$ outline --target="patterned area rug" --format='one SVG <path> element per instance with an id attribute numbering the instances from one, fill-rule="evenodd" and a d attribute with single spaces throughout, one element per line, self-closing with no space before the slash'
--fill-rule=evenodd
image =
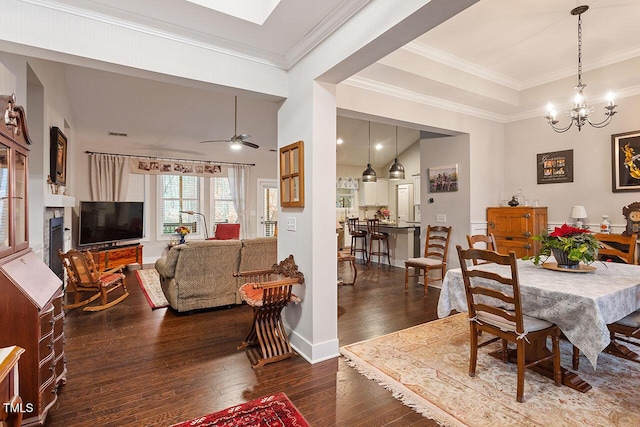
<path id="1" fill-rule="evenodd" d="M 489 351 L 498 350 L 500 343 L 495 343 L 479 349 L 476 375 L 473 379 L 468 374 L 469 352 L 468 323 L 466 314 L 459 314 L 377 338 L 342 347 L 341 352 L 348 360 L 349 364 L 367 377 L 373 379 L 391 391 L 395 397 L 421 414 L 446 426 L 617 426 L 640 425 L 640 364 L 601 353 L 596 372 L 585 357 L 581 357 L 579 375 L 594 387 L 582 394 L 565 386 L 556 387 L 552 380 L 526 369 L 524 403 L 516 403 L 516 366 L 512 363 L 505 365 L 502 361 L 488 355 Z M 571 345 L 562 341 L 562 366 L 571 367 Z"/>
<path id="2" fill-rule="evenodd" d="M 267 396 L 257 399 L 205 416 L 189 421 L 173 425 L 172 427 L 203 427 L 207 426 L 226 427 L 311 427 L 293 404 L 284 393 L 277 393 L 272 395 Z"/>
<path id="3" fill-rule="evenodd" d="M 169 305 L 161 288 L 158 272 L 154 269 L 141 269 L 139 270 L 135 270 L 136 276 L 144 294 L 149 304 L 153 310 L 166 307 Z"/>

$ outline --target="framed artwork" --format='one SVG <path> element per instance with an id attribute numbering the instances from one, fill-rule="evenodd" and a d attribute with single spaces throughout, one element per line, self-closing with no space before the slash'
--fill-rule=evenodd
<path id="1" fill-rule="evenodd" d="M 280 148 L 280 198 L 282 207 L 304 207 L 304 145 L 302 140 Z"/>
<path id="2" fill-rule="evenodd" d="M 50 173 L 51 179 L 54 184 L 62 186 L 66 185 L 66 174 L 67 152 L 67 145 L 68 141 L 66 136 L 61 131 L 58 127 L 51 127 L 50 132 Z"/>
<path id="3" fill-rule="evenodd" d="M 447 192 L 451 192 L 458 191 L 458 164 L 450 165 L 434 167 L 428 169 L 429 183 L 429 189 L 430 193 Z"/>
<path id="4" fill-rule="evenodd" d="M 612 135 L 612 192 L 640 191 L 640 131 L 634 131 L 625 133 Z"/>
<path id="5" fill-rule="evenodd" d="M 565 151 L 560 151 L 537 154 L 537 184 L 545 184 L 558 183 L 573 182 L 573 150 L 563 150 Z"/>

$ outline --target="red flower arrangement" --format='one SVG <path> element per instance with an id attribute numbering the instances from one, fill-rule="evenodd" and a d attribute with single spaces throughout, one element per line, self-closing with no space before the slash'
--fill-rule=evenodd
<path id="1" fill-rule="evenodd" d="M 569 260 L 590 264 L 596 260 L 599 246 L 597 240 L 590 230 L 576 227 L 570 226 L 565 223 L 560 227 L 555 227 L 553 232 L 531 237 L 541 243 L 540 253 L 532 258 L 534 264 L 539 265 L 541 260 L 541 255 L 547 258 L 552 255 L 553 250 L 559 250 L 566 253 Z"/>

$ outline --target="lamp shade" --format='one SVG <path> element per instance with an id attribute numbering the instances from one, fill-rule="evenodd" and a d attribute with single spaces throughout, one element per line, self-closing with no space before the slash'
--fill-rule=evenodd
<path id="1" fill-rule="evenodd" d="M 375 170 L 372 167 L 370 163 L 368 163 L 367 168 L 363 171 L 362 178 L 362 182 L 377 182 L 377 178 Z"/>
<path id="2" fill-rule="evenodd" d="M 571 212 L 570 217 L 576 219 L 588 218 L 586 217 L 588 216 L 585 207 L 583 206 L 573 206 Z"/>

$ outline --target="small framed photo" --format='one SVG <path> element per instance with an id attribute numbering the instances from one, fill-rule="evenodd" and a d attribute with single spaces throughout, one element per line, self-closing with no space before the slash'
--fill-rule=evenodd
<path id="1" fill-rule="evenodd" d="M 61 131 L 58 127 L 51 127 L 50 132 L 50 173 L 52 182 L 60 186 L 66 185 L 66 175 L 67 153 L 67 145 L 68 141 L 66 136 Z"/>
<path id="2" fill-rule="evenodd" d="M 429 189 L 430 193 L 447 192 L 451 192 L 458 191 L 458 164 L 434 167 L 428 169 L 429 183 Z"/>
<path id="3" fill-rule="evenodd" d="M 612 135 L 612 192 L 640 191 L 640 131 L 634 131 L 625 133 L 617 134 Z"/>

